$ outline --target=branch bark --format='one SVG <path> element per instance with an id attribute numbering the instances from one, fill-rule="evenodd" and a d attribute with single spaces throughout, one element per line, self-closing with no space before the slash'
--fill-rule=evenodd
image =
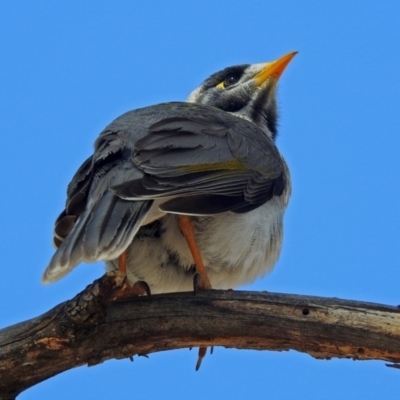
<path id="1" fill-rule="evenodd" d="M 293 349 L 307 353 L 316 358 L 327 359 L 334 357 L 364 360 L 382 360 L 400 363 L 400 309 L 396 307 L 364 302 L 317 297 L 270 293 L 265 292 L 211 291 L 196 293 L 177 293 L 115 301 L 115 296 L 121 286 L 121 278 L 114 275 L 106 275 L 90 285 L 73 299 L 57 306 L 39 317 L 11 326 L 0 331 L 0 399 L 13 399 L 24 390 L 63 371 L 85 364 L 91 366 L 112 358 L 120 359 L 136 355 L 194 346 L 222 346 L 243 349 L 274 350 L 279 351 Z"/>

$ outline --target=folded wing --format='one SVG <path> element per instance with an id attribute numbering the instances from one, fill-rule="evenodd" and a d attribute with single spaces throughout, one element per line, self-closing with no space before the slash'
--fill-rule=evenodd
<path id="1" fill-rule="evenodd" d="M 230 211 L 238 213 L 249 211 L 258 207 L 275 196 L 281 196 L 285 185 L 284 163 L 272 140 L 254 124 L 225 113 L 225 120 L 205 116 L 204 118 L 176 117 L 162 120 L 151 126 L 147 135 L 135 143 L 133 161 L 136 167 L 144 173 L 142 177 L 128 181 L 114 187 L 118 196 L 124 199 L 135 200 L 166 199 L 159 208 L 165 212 L 194 215 L 207 215 Z"/>

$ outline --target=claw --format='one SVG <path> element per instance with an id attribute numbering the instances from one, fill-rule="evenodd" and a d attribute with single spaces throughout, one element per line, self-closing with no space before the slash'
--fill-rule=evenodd
<path id="1" fill-rule="evenodd" d="M 144 295 L 151 296 L 151 293 L 150 288 L 146 282 L 144 281 L 137 281 L 136 283 L 132 285 L 128 282 L 125 282 L 115 298 L 116 299 L 121 299 L 133 297 L 144 296 Z"/>
<path id="2" fill-rule="evenodd" d="M 208 290 L 212 289 L 212 286 L 206 274 L 205 276 L 197 272 L 196 271 L 193 282 L 194 290 L 195 294 L 197 291 Z"/>
<path id="3" fill-rule="evenodd" d="M 139 296 L 145 295 L 150 296 L 151 296 L 151 291 L 149 285 L 144 281 L 137 281 L 132 287 L 133 289 L 137 291 Z"/>
<path id="4" fill-rule="evenodd" d="M 205 347 L 201 346 L 200 348 L 199 346 L 198 358 L 195 369 L 197 371 L 199 370 L 203 359 L 205 356 L 207 351 L 207 347 Z"/>

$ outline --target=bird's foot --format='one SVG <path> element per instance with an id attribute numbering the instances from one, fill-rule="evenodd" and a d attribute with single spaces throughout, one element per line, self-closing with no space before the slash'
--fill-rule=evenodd
<path id="1" fill-rule="evenodd" d="M 151 291 L 149 285 L 144 281 L 138 281 L 134 283 L 136 284 L 131 284 L 126 280 L 115 298 L 116 300 L 121 299 L 133 297 L 144 296 L 144 295 L 151 296 Z"/>
<path id="2" fill-rule="evenodd" d="M 196 272 L 194 276 L 193 284 L 195 293 L 198 291 L 211 290 L 212 288 L 211 284 L 207 275 L 208 274 L 202 274 L 198 272 Z"/>
<path id="3" fill-rule="evenodd" d="M 125 251 L 118 257 L 118 266 L 117 273 L 118 273 L 126 278 L 120 290 L 115 299 L 119 299 L 132 297 L 136 297 L 145 295 L 150 296 L 151 294 L 150 288 L 148 284 L 144 281 L 137 281 L 132 285 L 127 279 L 127 252 Z"/>

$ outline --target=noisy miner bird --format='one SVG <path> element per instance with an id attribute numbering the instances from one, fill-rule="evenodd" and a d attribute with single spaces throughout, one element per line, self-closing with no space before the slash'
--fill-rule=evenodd
<path id="1" fill-rule="evenodd" d="M 200 270 L 200 286 L 208 286 L 207 275 L 213 288 L 226 289 L 251 282 L 271 269 L 279 256 L 282 240 L 282 220 L 291 190 L 289 171 L 274 142 L 277 132 L 276 88 L 278 79 L 296 52 L 292 52 L 271 63 L 232 66 L 214 74 L 190 94 L 186 102 L 165 103 L 127 112 L 107 126 L 96 141 L 94 154 L 83 163 L 68 186 L 66 207 L 56 221 L 54 240 L 57 250 L 43 276 L 43 283 L 54 282 L 68 273 L 81 262 L 107 261 L 107 269 L 116 269 L 121 262 L 126 263 L 129 282 L 145 281 L 153 293 L 160 293 L 190 290 L 193 286 L 193 278 L 198 266 L 195 261 L 205 264 L 208 273 Z M 193 232 L 193 239 L 187 238 Z"/>
<path id="2" fill-rule="evenodd" d="M 66 207 L 56 221 L 54 239 L 57 249 L 43 275 L 43 283 L 54 282 L 68 273 L 82 261 L 89 263 L 104 260 L 109 270 L 119 269 L 125 271 L 131 284 L 146 282 L 152 294 L 193 290 L 193 280 L 197 289 L 226 289 L 249 283 L 272 269 L 281 251 L 283 215 L 291 192 L 289 171 L 274 142 L 277 134 L 277 115 L 276 88 L 279 77 L 297 52 L 292 52 L 271 63 L 233 66 L 215 73 L 189 95 L 187 101 L 160 104 L 127 112 L 108 125 L 96 140 L 94 154 L 83 163 L 68 186 Z"/>

